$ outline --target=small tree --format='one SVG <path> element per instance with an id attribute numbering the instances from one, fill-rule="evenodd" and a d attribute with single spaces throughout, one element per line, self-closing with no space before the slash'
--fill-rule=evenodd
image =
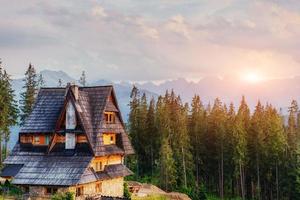
<path id="1" fill-rule="evenodd" d="M 22 126 L 24 124 L 25 120 L 31 112 L 34 104 L 37 91 L 39 85 L 37 79 L 37 75 L 35 70 L 32 64 L 30 63 L 28 68 L 25 74 L 25 78 L 23 80 L 25 84 L 23 87 L 24 91 L 24 92 L 21 93 L 20 107 L 21 111 L 20 119 L 21 123 Z"/>
<path id="2" fill-rule="evenodd" d="M 86 76 L 85 71 L 82 71 L 81 78 L 80 76 L 79 82 L 82 86 L 86 86 Z"/>

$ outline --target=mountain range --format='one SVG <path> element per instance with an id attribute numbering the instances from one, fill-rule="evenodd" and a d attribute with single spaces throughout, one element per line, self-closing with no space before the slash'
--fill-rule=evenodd
<path id="1" fill-rule="evenodd" d="M 300 76 L 296 76 L 291 78 L 273 79 L 252 83 L 241 80 L 235 77 L 227 77 L 223 78 L 211 76 L 209 77 L 205 77 L 196 82 L 187 80 L 183 78 L 179 78 L 174 80 L 170 80 L 157 84 L 150 81 L 143 83 L 136 83 L 135 85 L 140 89 L 140 93 L 146 93 L 148 99 L 153 97 L 156 98 L 160 95 L 164 95 L 166 90 L 174 90 L 178 94 L 179 94 L 184 102 L 191 102 L 192 97 L 196 94 L 199 94 L 204 104 L 213 103 L 214 99 L 218 97 L 225 103 L 233 102 L 237 108 L 242 96 L 245 95 L 247 101 L 252 111 L 253 111 L 258 99 L 264 104 L 269 103 L 281 110 L 286 115 L 290 102 L 294 99 L 300 102 Z M 125 81 L 121 82 L 115 82 L 103 79 L 101 79 L 94 81 L 88 81 L 88 86 L 102 85 L 106 85 L 110 84 L 114 85 L 119 104 L 125 121 L 128 119 L 130 94 L 133 84 Z M 69 82 L 78 83 L 77 79 L 68 75 L 65 71 L 61 71 L 44 70 L 39 73 L 43 75 L 46 87 L 54 87 L 58 86 L 58 80 L 61 79 L 63 84 L 65 84 Z M 17 99 L 19 99 L 23 84 L 23 79 L 13 79 L 12 81 L 13 89 L 15 90 Z M 17 138 L 18 127 L 12 127 L 12 137 L 10 147 L 16 142 Z"/>

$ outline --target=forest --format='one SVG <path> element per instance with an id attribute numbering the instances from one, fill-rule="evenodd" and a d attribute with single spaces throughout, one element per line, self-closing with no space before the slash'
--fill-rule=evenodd
<path id="1" fill-rule="evenodd" d="M 300 112 L 296 101 L 292 101 L 289 110 L 288 120 L 270 103 L 263 105 L 259 100 L 255 108 L 251 113 L 244 96 L 241 99 L 240 104 L 236 109 L 233 104 L 226 105 L 217 97 L 212 104 L 205 106 L 198 95 L 194 96 L 190 104 L 182 102 L 180 96 L 173 91 L 166 91 L 165 95 L 150 99 L 144 94 L 140 94 L 138 88 L 133 87 L 131 95 L 129 120 L 127 126 L 136 154 L 128 159 L 127 163 L 135 174 L 131 179 L 157 184 L 166 191 L 178 191 L 186 193 L 193 199 L 206 199 L 210 195 L 223 199 L 256 199 L 260 200 L 283 199 L 296 200 L 300 198 L 299 140 L 300 136 Z"/>

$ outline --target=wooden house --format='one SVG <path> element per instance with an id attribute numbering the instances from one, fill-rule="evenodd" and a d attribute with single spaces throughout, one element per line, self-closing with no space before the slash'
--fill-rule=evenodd
<path id="1" fill-rule="evenodd" d="M 42 196 L 43 198 L 50 197 L 53 193 L 70 191 L 76 194 L 76 199 L 83 199 L 90 196 L 101 195 L 106 196 L 123 197 L 123 178 L 133 173 L 124 165 L 124 156 L 134 153 L 124 126 L 114 90 L 112 86 L 80 87 L 68 84 L 66 88 L 41 88 L 39 92 L 32 112 L 26 120 L 19 133 L 19 139 L 17 143 L 10 154 L 4 162 L 5 166 L 2 172 L 1 176 L 7 178 L 12 179 L 12 183 L 22 187 L 24 191 L 31 197 Z"/>

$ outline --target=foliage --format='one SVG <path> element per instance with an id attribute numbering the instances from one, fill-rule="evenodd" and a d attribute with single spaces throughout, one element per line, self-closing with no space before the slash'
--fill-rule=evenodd
<path id="1" fill-rule="evenodd" d="M 10 184 L 10 182 L 8 181 L 4 181 L 6 182 L 2 185 L 0 185 L 0 193 L 4 198 L 8 196 L 13 197 L 18 199 L 22 194 L 23 194 L 21 189 L 18 187 L 14 185 Z"/>
<path id="2" fill-rule="evenodd" d="M 152 196 L 143 197 L 139 197 L 133 196 L 132 199 L 135 200 L 167 200 L 167 197 L 166 197 L 162 195 L 150 195 Z"/>
<path id="3" fill-rule="evenodd" d="M 18 114 L 18 109 L 17 104 L 15 100 L 14 90 L 12 88 L 10 76 L 7 73 L 5 69 L 3 69 L 1 59 L 0 61 L 0 114 L 1 112 L 0 119 L 0 153 L 1 151 L 0 158 L 0 165 L 2 165 L 2 156 L 6 157 L 7 153 L 7 145 L 10 135 L 10 127 L 16 124 L 17 124 Z M 4 149 L 2 152 L 2 142 L 4 139 Z M 1 153 L 4 152 L 4 154 Z"/>
<path id="4" fill-rule="evenodd" d="M 86 86 L 87 84 L 86 78 L 86 74 L 85 71 L 82 71 L 81 78 L 80 76 L 79 82 L 82 86 Z"/>
<path id="5" fill-rule="evenodd" d="M 129 190 L 128 185 L 125 181 L 124 183 L 124 195 L 123 195 L 126 199 L 130 200 L 131 198 L 131 194 Z"/>
<path id="6" fill-rule="evenodd" d="M 134 180 L 150 182 L 158 181 L 158 185 L 167 191 L 175 190 L 186 193 L 193 199 L 212 199 L 216 197 L 223 199 L 296 199 L 300 197 L 300 156 L 300 114 L 296 100 L 292 102 L 290 107 L 288 125 L 284 124 L 283 116 L 270 104 L 263 105 L 258 102 L 252 115 L 245 99 L 243 96 L 237 111 L 232 103 L 228 106 L 217 98 L 212 105 L 204 106 L 199 96 L 195 94 L 190 107 L 186 104 L 182 103 L 180 97 L 173 92 L 166 91 L 165 96 L 159 96 L 155 103 L 153 99 L 149 102 L 144 94 L 140 95 L 139 90 L 134 86 L 131 95 L 129 122 L 128 129 L 136 154 L 128 163 L 136 174 L 130 178 Z M 214 197 L 205 195 L 211 193 Z"/>
<path id="7" fill-rule="evenodd" d="M 20 116 L 21 125 L 23 125 L 26 119 L 31 112 L 32 111 L 36 96 L 39 85 L 41 82 L 37 80 L 37 75 L 34 66 L 30 63 L 27 70 L 25 74 L 25 78 L 23 80 L 24 84 L 23 89 L 25 90 L 21 93 L 20 106 L 21 113 Z"/>
<path id="8" fill-rule="evenodd" d="M 74 200 L 75 198 L 74 199 L 74 194 L 71 192 L 67 192 L 65 193 L 58 193 L 51 196 L 51 200 Z"/>

